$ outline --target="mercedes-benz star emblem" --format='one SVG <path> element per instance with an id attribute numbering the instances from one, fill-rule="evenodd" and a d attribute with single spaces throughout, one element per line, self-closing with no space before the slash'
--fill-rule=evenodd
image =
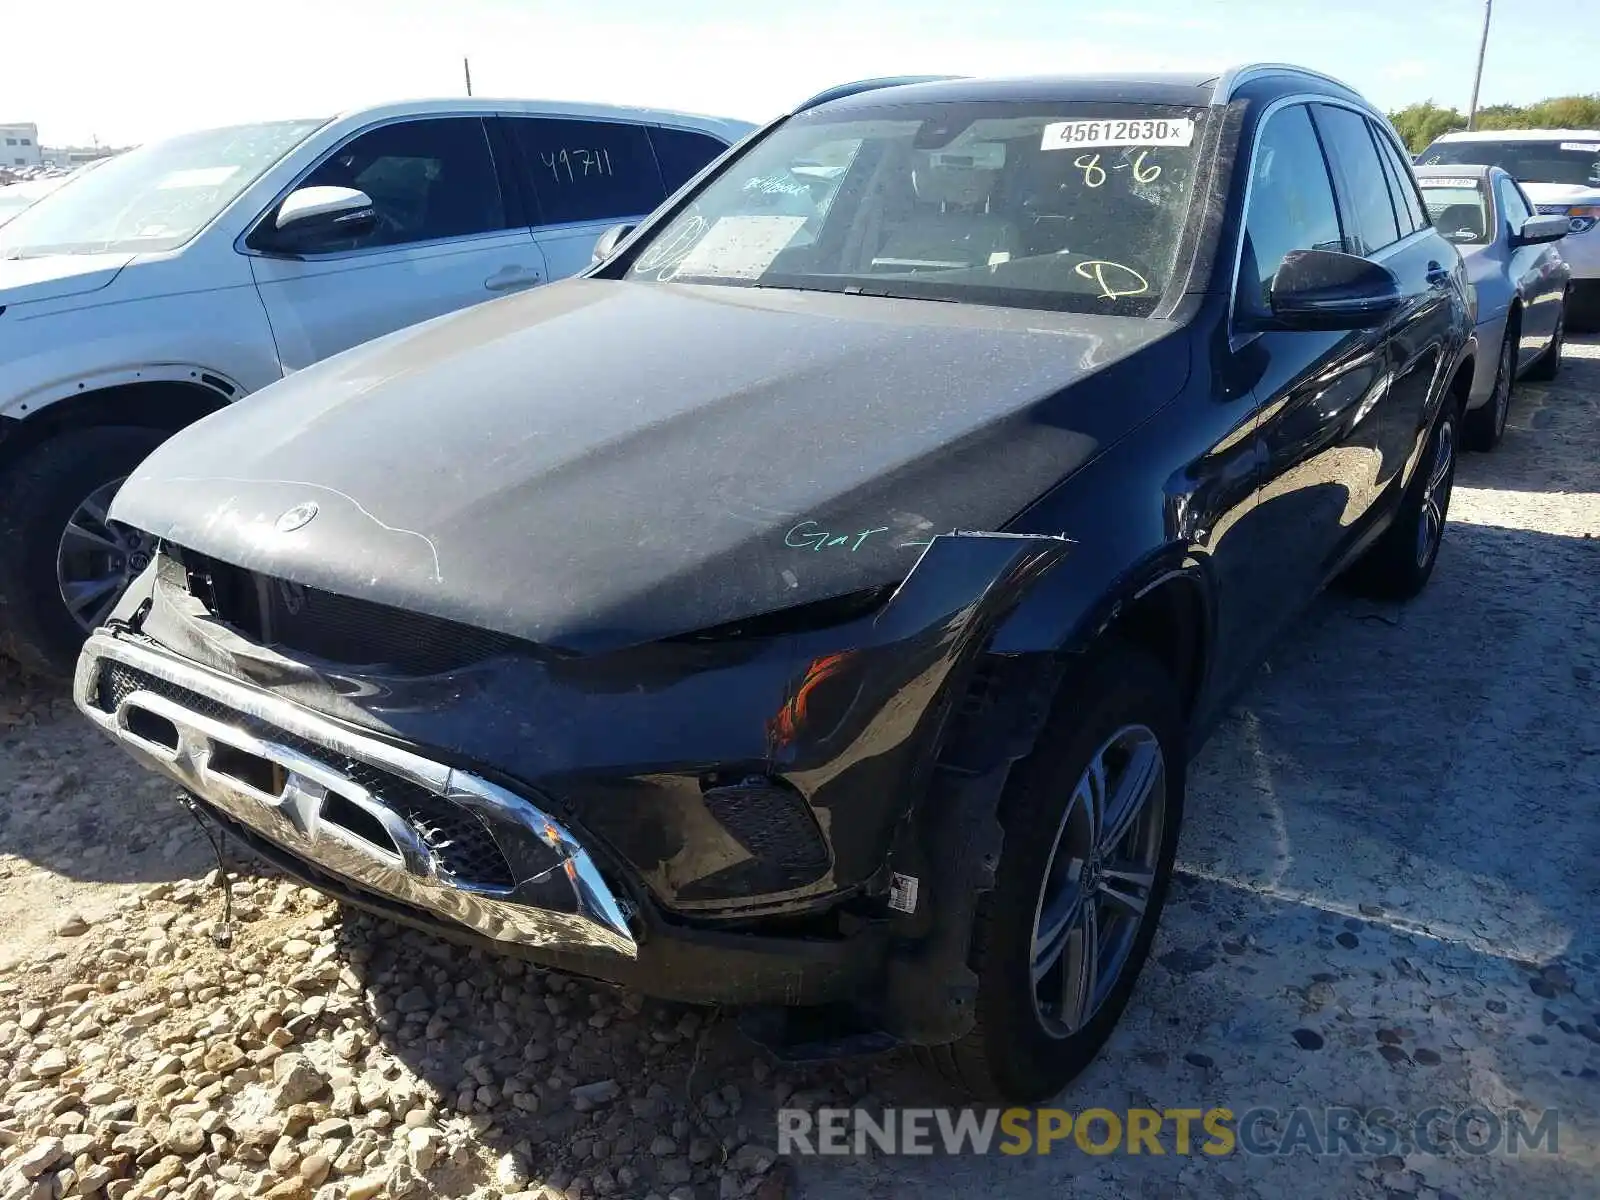
<path id="1" fill-rule="evenodd" d="M 275 523 L 276 531 L 286 533 L 296 531 L 310 522 L 317 515 L 319 508 L 315 501 L 306 501 L 291 508 L 281 514 Z"/>

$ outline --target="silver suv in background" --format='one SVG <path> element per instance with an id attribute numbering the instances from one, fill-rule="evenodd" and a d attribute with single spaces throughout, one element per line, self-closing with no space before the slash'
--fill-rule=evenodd
<path id="1" fill-rule="evenodd" d="M 323 119 L 289 120 L 194 132 L 132 150 L 38 201 L 0 228 L 0 646 L 37 671 L 69 672 L 85 632 L 99 623 L 153 549 L 143 537 L 107 519 L 108 504 L 128 472 L 171 433 L 301 368 L 382 334 L 585 269 L 598 233 L 620 220 L 639 220 L 754 126 L 745 122 L 646 109 L 544 102 L 455 99 L 394 104 Z M 446 420 L 451 397 L 440 395 L 441 418 Z"/>

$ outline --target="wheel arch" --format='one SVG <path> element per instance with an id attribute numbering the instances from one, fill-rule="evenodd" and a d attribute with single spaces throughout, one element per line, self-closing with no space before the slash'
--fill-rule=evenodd
<path id="1" fill-rule="evenodd" d="M 120 425 L 176 431 L 224 407 L 245 394 L 245 389 L 225 375 L 193 365 L 125 370 L 75 381 L 72 387 L 47 399 L 33 397 L 14 405 L 0 429 L 0 466 L 6 465 L 65 430 L 107 425 Z"/>

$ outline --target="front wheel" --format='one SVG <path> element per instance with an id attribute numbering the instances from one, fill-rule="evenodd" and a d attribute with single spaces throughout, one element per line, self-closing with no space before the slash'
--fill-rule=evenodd
<path id="1" fill-rule="evenodd" d="M 1444 409 L 1436 420 L 1421 459 L 1389 528 L 1354 567 L 1350 577 L 1359 590 L 1374 598 L 1402 601 L 1411 599 L 1422 591 L 1432 574 L 1443 537 L 1455 476 L 1458 420 L 1453 397 L 1446 396 Z"/>
<path id="2" fill-rule="evenodd" d="M 168 436 L 164 431 L 135 427 L 97 427 L 67 431 L 42 444 L 7 471 L 0 487 L 0 647 L 31 671 L 47 676 L 70 677 L 86 634 L 105 620 L 130 580 L 147 566 L 154 545 L 144 534 L 108 520 L 107 510 L 123 479 Z"/>
<path id="3" fill-rule="evenodd" d="M 1181 713 L 1174 684 L 1157 663 L 1138 648 L 1114 643 L 1100 649 L 1071 681 L 1033 755 L 1020 766 L 1002 802 L 1003 847 L 994 890 L 983 899 L 976 919 L 971 962 L 979 978 L 975 1026 L 960 1042 L 924 1051 L 931 1067 L 976 1098 L 1028 1104 L 1056 1094 L 1091 1062 L 1113 1031 L 1149 952 L 1169 884 L 1183 806 L 1185 770 Z"/>

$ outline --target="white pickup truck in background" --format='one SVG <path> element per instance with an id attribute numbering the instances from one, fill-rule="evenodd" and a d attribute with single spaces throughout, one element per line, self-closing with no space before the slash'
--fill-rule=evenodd
<path id="1" fill-rule="evenodd" d="M 0 228 L 0 647 L 37 672 L 69 673 L 84 634 L 100 622 L 130 578 L 147 564 L 150 546 L 105 518 L 120 481 L 170 433 L 307 365 L 393 330 L 587 268 L 598 235 L 619 222 L 638 221 L 755 125 L 737 120 L 598 105 L 462 99 L 403 103 L 346 113 L 334 119 L 291 120 L 195 132 L 132 150 L 35 203 Z"/>

